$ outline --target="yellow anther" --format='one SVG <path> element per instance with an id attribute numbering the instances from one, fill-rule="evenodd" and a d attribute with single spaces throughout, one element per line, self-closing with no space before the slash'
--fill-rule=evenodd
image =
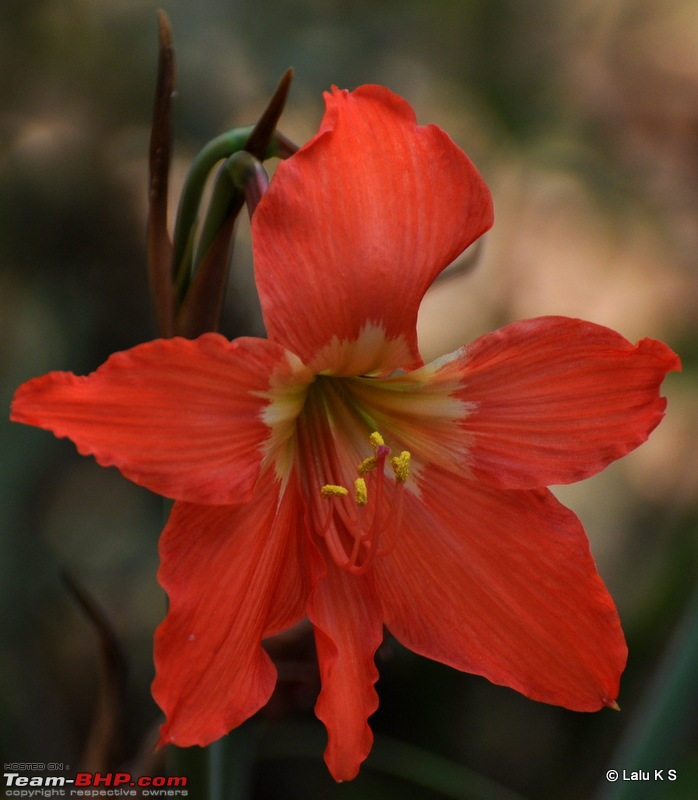
<path id="1" fill-rule="evenodd" d="M 355 481 L 355 500 L 357 505 L 361 507 L 365 506 L 368 500 L 366 483 L 363 478 L 357 478 Z"/>
<path id="2" fill-rule="evenodd" d="M 358 471 L 361 476 L 365 475 L 372 470 L 377 466 L 377 459 L 375 456 L 371 456 L 364 459 L 358 467 Z"/>
<path id="3" fill-rule="evenodd" d="M 376 449 L 380 446 L 384 445 L 385 443 L 381 434 L 377 432 L 373 432 L 369 437 L 369 440 L 372 446 Z"/>
<path id="4" fill-rule="evenodd" d="M 407 479 L 409 475 L 410 469 L 411 455 L 409 451 L 402 451 L 399 456 L 396 456 L 391 459 L 391 466 L 395 474 L 396 481 L 403 484 Z"/>
<path id="5" fill-rule="evenodd" d="M 323 497 L 328 498 L 343 497 L 349 494 L 348 489 L 342 486 L 336 485 L 328 484 L 321 487 L 321 493 Z"/>

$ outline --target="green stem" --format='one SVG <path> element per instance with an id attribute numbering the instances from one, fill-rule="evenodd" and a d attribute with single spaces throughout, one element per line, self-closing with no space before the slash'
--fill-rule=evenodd
<path id="1" fill-rule="evenodd" d="M 192 266 L 191 255 L 193 251 L 192 243 L 195 236 L 201 198 L 209 175 L 217 163 L 244 149 L 255 126 L 248 126 L 228 131 L 213 139 L 205 145 L 192 162 L 183 187 L 177 214 L 173 238 L 173 263 L 176 273 L 174 277 L 176 286 L 188 284 Z M 288 142 L 281 134 L 275 133 L 263 158 L 283 157 L 290 151 Z"/>
<path id="2" fill-rule="evenodd" d="M 207 758 L 208 787 L 207 800 L 244 800 L 251 797 L 258 738 L 257 723 L 249 722 L 234 730 L 228 735 L 208 746 L 204 751 Z"/>
<path id="3" fill-rule="evenodd" d="M 623 774 L 641 770 L 653 773 L 655 769 L 674 769 L 682 753 L 682 744 L 694 720 L 698 701 L 698 589 L 697 588 L 678 626 L 646 694 L 645 700 L 628 729 L 610 764 L 620 775 L 620 779 L 607 785 L 598 795 L 598 800 L 655 800 L 659 786 L 653 781 L 637 781 L 623 780 Z"/>
<path id="4" fill-rule="evenodd" d="M 208 800 L 225 800 L 225 782 L 224 771 L 225 767 L 224 748 L 224 740 L 219 740 L 210 744 L 205 751 L 207 762 L 208 790 Z"/>
<path id="5" fill-rule="evenodd" d="M 194 273 L 204 259 L 207 253 L 234 207 L 236 201 L 245 190 L 245 183 L 253 181 L 257 175 L 256 166 L 265 174 L 267 186 L 269 182 L 260 163 L 251 155 L 243 151 L 238 151 L 224 161 L 217 175 L 193 262 Z"/>
<path id="6" fill-rule="evenodd" d="M 480 774 L 448 759 L 417 746 L 383 736 L 377 736 L 369 759 L 363 768 L 399 778 L 454 800 L 526 800 L 523 796 Z M 297 724 L 279 724 L 268 727 L 260 744 L 258 759 L 318 758 L 323 746 L 323 736 L 316 726 Z"/>
<path id="7" fill-rule="evenodd" d="M 376 738 L 375 752 L 371 764 L 373 768 L 409 781 L 414 784 L 439 793 L 454 800 L 524 800 L 523 796 L 476 772 L 441 756 L 407 743 L 383 737 Z"/>
<path id="8" fill-rule="evenodd" d="M 205 145 L 192 162 L 184 184 L 178 209 L 173 240 L 173 262 L 178 270 L 182 267 L 182 261 L 191 240 L 196 224 L 201 197 L 210 172 L 219 161 L 242 149 L 253 128 L 252 126 L 230 130 L 220 135 Z"/>

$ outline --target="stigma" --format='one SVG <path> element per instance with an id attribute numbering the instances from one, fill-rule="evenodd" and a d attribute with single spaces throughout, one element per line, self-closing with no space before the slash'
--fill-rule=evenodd
<path id="1" fill-rule="evenodd" d="M 391 451 L 378 431 L 368 437 L 374 454 L 366 457 L 357 467 L 357 473 L 352 492 L 347 487 L 336 484 L 325 484 L 320 489 L 321 496 L 329 503 L 318 533 L 325 542 L 329 553 L 337 566 L 359 576 L 367 571 L 376 557 L 384 556 L 394 550 L 402 522 L 403 486 L 409 477 L 411 456 L 408 450 L 390 458 Z M 387 465 L 392 473 L 392 482 L 386 472 Z"/>

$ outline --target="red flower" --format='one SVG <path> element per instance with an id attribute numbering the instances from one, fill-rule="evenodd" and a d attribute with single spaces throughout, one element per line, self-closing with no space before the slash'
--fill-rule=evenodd
<path id="1" fill-rule="evenodd" d="M 154 341 L 114 355 L 89 377 L 56 372 L 27 382 L 16 392 L 12 418 L 72 438 L 81 453 L 176 501 L 162 537 L 160 581 L 169 594 L 170 608 L 156 635 L 154 696 L 166 714 L 161 742 L 205 745 L 241 723 L 269 700 L 277 674 L 260 642 L 308 617 L 314 626 L 322 684 L 316 710 L 330 737 L 325 759 L 336 780 L 354 778 L 373 741 L 366 719 L 377 709 L 375 654 L 385 626 L 409 649 L 547 702 L 586 712 L 614 705 L 627 651 L 614 605 L 596 571 L 582 525 L 545 487 L 584 479 L 642 443 L 664 415 L 658 385 L 680 362 L 664 344 L 646 339 L 634 346 L 610 329 L 578 320 L 550 317 L 514 323 L 426 366 L 417 348 L 416 323 L 419 301 L 437 274 L 492 224 L 490 193 L 468 159 L 440 129 L 417 126 L 409 105 L 383 88 L 367 85 L 350 94 L 333 89 L 319 134 L 279 168 L 252 221 L 256 275 L 269 338 L 228 341 L 216 334 Z"/>

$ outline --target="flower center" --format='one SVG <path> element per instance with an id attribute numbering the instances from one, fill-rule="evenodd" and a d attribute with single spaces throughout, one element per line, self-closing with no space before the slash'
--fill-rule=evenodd
<path id="1" fill-rule="evenodd" d="M 327 510 L 318 534 L 323 539 L 332 558 L 339 567 L 353 574 L 362 574 L 368 570 L 376 556 L 385 556 L 395 548 L 400 529 L 403 505 L 404 484 L 409 475 L 411 455 L 406 450 L 388 461 L 394 474 L 394 480 L 389 483 L 386 477 L 385 468 L 391 451 L 377 431 L 368 437 L 375 454 L 364 459 L 357 467 L 358 477 L 354 480 L 353 497 L 346 486 L 334 484 L 326 484 L 320 488 L 320 493 L 327 503 Z M 387 543 L 383 540 L 387 532 L 389 537 Z"/>

